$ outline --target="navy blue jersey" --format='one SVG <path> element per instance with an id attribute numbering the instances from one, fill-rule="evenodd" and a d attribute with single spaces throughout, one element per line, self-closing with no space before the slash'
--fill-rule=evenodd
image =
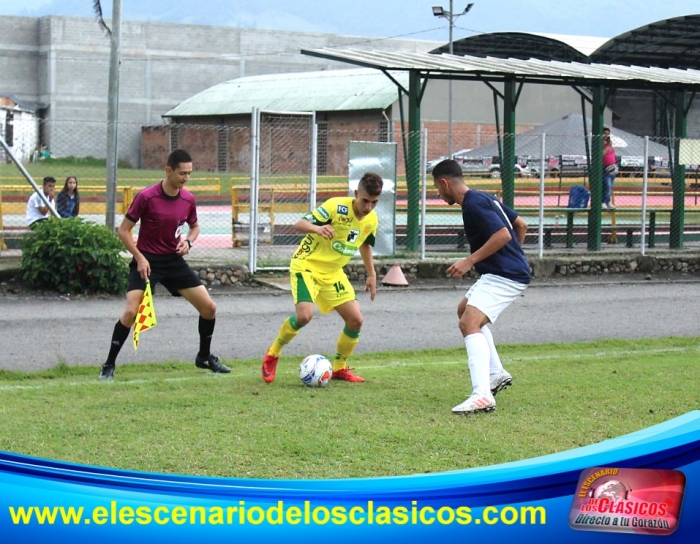
<path id="1" fill-rule="evenodd" d="M 512 238 L 504 247 L 485 259 L 475 264 L 474 268 L 481 274 L 495 274 L 523 284 L 529 284 L 531 280 L 529 263 L 521 247 L 512 224 L 519 215 L 514 210 L 499 202 L 495 196 L 476 190 L 467 190 L 462 203 L 462 214 L 465 232 L 472 254 L 480 249 L 494 233 L 505 227 L 509 230 Z"/>

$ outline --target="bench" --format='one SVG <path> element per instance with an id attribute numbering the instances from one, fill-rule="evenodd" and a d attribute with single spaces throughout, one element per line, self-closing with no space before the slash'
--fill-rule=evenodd
<path id="1" fill-rule="evenodd" d="M 572 229 L 565 226 L 555 227 L 546 227 L 542 230 L 544 234 L 543 241 L 544 248 L 550 249 L 557 243 L 564 243 L 567 249 L 574 248 L 574 240 L 587 241 L 588 231 L 587 227 L 574 228 Z M 626 224 L 627 225 L 615 226 L 605 225 L 601 227 L 601 235 L 603 239 L 607 239 L 608 243 L 613 244 L 617 243 L 618 233 L 622 231 L 625 233 L 625 246 L 629 248 L 634 247 L 634 243 L 639 241 L 641 237 L 641 224 L 634 225 Z M 651 229 L 647 224 L 647 243 L 648 247 L 655 247 L 657 230 Z M 526 235 L 525 244 L 536 244 L 538 241 L 538 232 L 534 232 L 530 229 Z"/>
<path id="2" fill-rule="evenodd" d="M 453 246 L 460 250 L 466 248 L 466 236 L 462 225 L 425 225 L 425 246 L 448 245 Z M 406 225 L 396 225 L 395 237 L 397 245 L 405 245 L 407 237 L 407 229 Z M 421 227 L 418 225 L 418 239 L 420 242 L 421 231 Z"/>
<path id="3" fill-rule="evenodd" d="M 608 243 L 617 243 L 618 233 L 625 233 L 625 245 L 630 248 L 641 239 L 642 224 L 641 217 L 642 210 L 638 208 L 627 208 L 621 207 L 614 210 L 601 210 L 603 218 L 610 217 L 610 223 L 601 224 L 601 232 L 603 236 L 607 236 Z M 563 224 L 545 225 L 543 229 L 544 235 L 544 247 L 551 248 L 556 238 L 563 239 L 567 249 L 573 248 L 575 237 L 586 239 L 588 231 L 588 224 L 576 224 L 574 220 L 576 213 L 585 214 L 586 218 L 590 212 L 590 208 L 546 208 L 547 215 L 560 214 L 564 220 Z M 648 247 L 655 247 L 658 235 L 665 233 L 669 228 L 670 221 L 659 222 L 658 216 L 665 213 L 670 215 L 671 210 L 666 207 L 656 209 L 647 209 L 648 220 L 645 225 Z M 685 210 L 684 234 L 696 235 L 700 225 L 697 214 L 698 210 L 694 208 Z M 533 218 L 536 226 L 539 219 L 528 214 L 534 214 L 538 210 L 531 208 L 522 208 L 517 210 L 532 225 L 528 234 L 533 230 Z M 618 221 L 631 218 L 622 223 Z"/>
<path id="4" fill-rule="evenodd" d="M 575 237 L 586 239 L 588 231 L 588 225 L 576 224 L 574 220 L 576 213 L 583 214 L 588 218 L 590 208 L 545 208 L 548 217 L 555 213 L 555 218 L 562 216 L 564 220 L 563 224 L 545 225 L 543 229 L 545 248 L 551 248 L 556 238 L 564 238 L 566 249 L 573 248 Z M 616 224 L 617 214 L 627 215 L 631 213 L 641 214 L 641 210 L 631 209 L 617 209 L 615 210 L 601 210 L 602 216 L 611 215 L 611 224 L 601 224 L 601 230 L 603 234 L 608 235 L 610 243 L 617 243 L 617 231 L 627 231 L 627 238 L 626 243 L 627 247 L 632 247 L 633 241 L 633 233 L 641 231 L 641 220 L 620 225 Z M 655 243 L 656 215 L 657 211 L 669 211 L 667 210 L 646 210 L 649 215 L 648 229 L 650 248 Z M 518 208 L 518 213 L 532 225 L 534 219 L 539 223 L 539 215 L 533 217 L 534 213 L 540 214 L 538 208 Z M 533 226 L 528 230 L 528 235 L 532 234 Z M 537 233 L 536 225 L 534 229 Z"/>
<path id="5" fill-rule="evenodd" d="M 8 248 L 5 242 L 5 239 L 10 239 L 14 240 L 19 239 L 23 236 L 32 232 L 26 227 L 21 227 L 5 226 L 0 232 L 0 251 L 9 249 Z"/>

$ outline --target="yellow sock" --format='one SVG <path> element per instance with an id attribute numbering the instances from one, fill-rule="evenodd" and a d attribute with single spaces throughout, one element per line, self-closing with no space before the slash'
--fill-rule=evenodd
<path id="1" fill-rule="evenodd" d="M 278 357 L 280 356 L 283 347 L 295 338 L 301 328 L 298 324 L 295 316 L 293 314 L 283 323 L 272 345 L 268 350 L 268 354 Z"/>
<path id="2" fill-rule="evenodd" d="M 359 337 L 360 331 L 352 331 L 345 327 L 337 339 L 337 353 L 333 365 L 333 372 L 347 367 L 347 360 L 353 352 L 359 341 Z"/>

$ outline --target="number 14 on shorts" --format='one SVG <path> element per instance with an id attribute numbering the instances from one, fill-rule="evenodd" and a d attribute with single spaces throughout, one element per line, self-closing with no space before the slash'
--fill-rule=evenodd
<path id="1" fill-rule="evenodd" d="M 345 287 L 343 283 L 339 281 L 339 282 L 334 283 L 333 286 L 335 289 L 337 295 L 339 296 L 345 292 Z"/>

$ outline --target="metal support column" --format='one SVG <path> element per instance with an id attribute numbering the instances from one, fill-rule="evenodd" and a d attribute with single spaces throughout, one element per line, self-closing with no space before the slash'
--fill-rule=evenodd
<path id="1" fill-rule="evenodd" d="M 684 216 L 685 180 L 685 165 L 679 164 L 680 139 L 686 137 L 687 133 L 687 91 L 676 91 L 674 98 L 675 114 L 674 147 L 674 158 L 672 174 L 673 206 L 672 206 L 669 245 L 670 249 L 683 249 Z"/>
<path id="2" fill-rule="evenodd" d="M 501 164 L 503 203 L 510 207 L 514 207 L 515 159 L 515 109 L 517 101 L 515 85 L 515 80 L 509 79 L 504 82 L 504 107 L 503 130 L 503 155 L 501 158 Z"/>
<path id="3" fill-rule="evenodd" d="M 408 156 L 406 162 L 407 198 L 406 250 L 413 251 L 418 248 L 419 234 L 420 204 L 420 148 L 420 140 L 421 136 L 420 129 L 420 102 L 421 92 L 420 75 L 418 71 L 413 70 L 409 72 L 408 121 Z"/>
<path id="4" fill-rule="evenodd" d="M 604 125 L 605 95 L 605 89 L 601 84 L 592 88 L 592 127 L 591 150 L 591 160 L 589 166 L 589 179 L 591 195 L 591 203 L 588 220 L 588 249 L 594 251 L 600 251 L 602 235 L 601 222 L 603 170 L 602 161 L 602 133 Z"/>

